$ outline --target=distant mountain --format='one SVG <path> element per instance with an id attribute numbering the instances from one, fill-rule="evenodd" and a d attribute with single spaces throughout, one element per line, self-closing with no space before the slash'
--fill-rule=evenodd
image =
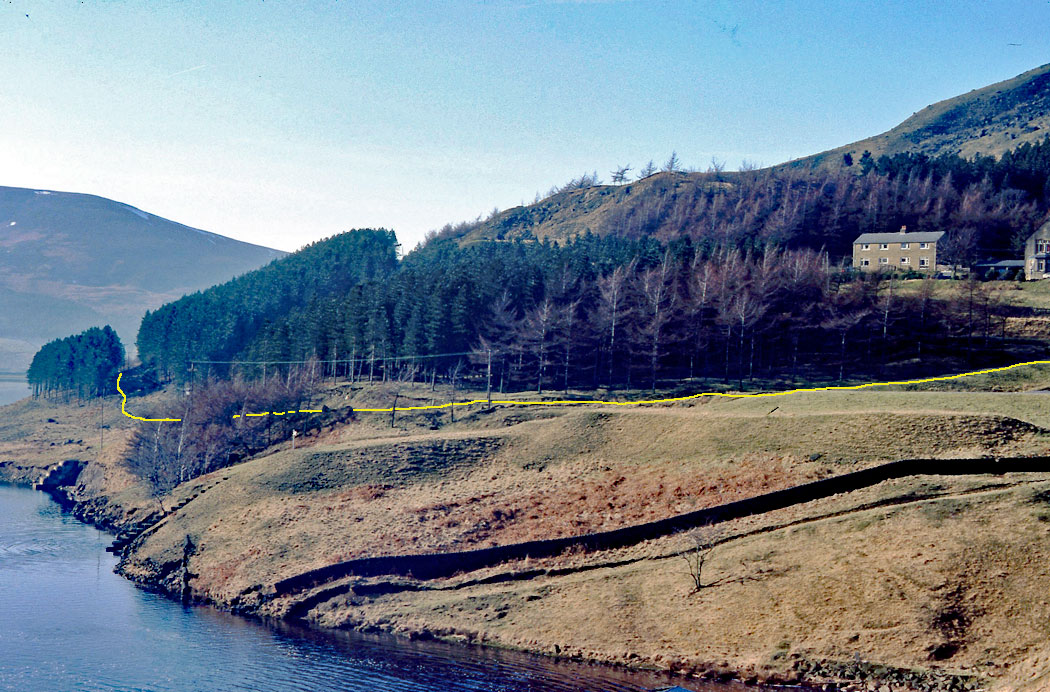
<path id="1" fill-rule="evenodd" d="M 284 252 L 238 241 L 179 224 L 115 201 L 91 195 L 0 186 L 0 372 L 23 372 L 36 349 L 48 340 L 107 323 L 117 330 L 126 346 L 133 349 L 138 326 L 144 312 L 180 296 L 219 283 L 284 256 Z"/>
<path id="2" fill-rule="evenodd" d="M 1001 82 L 949 99 L 928 106 L 885 133 L 785 164 L 792 167 L 844 167 L 844 155 L 849 155 L 856 164 L 867 150 L 875 157 L 904 153 L 919 153 L 928 155 L 953 154 L 968 158 L 978 154 L 997 157 L 1024 144 L 1040 142 L 1050 133 L 1050 63 Z"/>

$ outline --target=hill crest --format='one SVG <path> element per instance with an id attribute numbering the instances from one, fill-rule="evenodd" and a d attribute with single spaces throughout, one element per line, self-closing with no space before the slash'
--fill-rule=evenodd
<path id="1" fill-rule="evenodd" d="M 997 157 L 1026 143 L 1037 143 L 1050 133 L 1050 64 L 1046 64 L 1006 80 L 928 105 L 886 132 L 823 152 L 796 160 L 782 165 L 793 167 L 844 167 L 843 157 L 848 154 L 857 163 L 867 150 L 874 157 L 904 153 L 924 154 L 932 157 L 944 154 L 954 154 L 968 159 L 978 154 Z"/>
<path id="2" fill-rule="evenodd" d="M 929 192 L 913 191 L 915 199 L 890 199 L 884 189 L 860 181 L 864 151 L 876 159 L 884 155 L 919 154 L 932 158 L 948 153 L 968 160 L 977 154 L 997 158 L 1024 145 L 1038 146 L 1050 133 L 1050 63 L 1004 81 L 928 106 L 887 132 L 851 144 L 766 169 L 736 172 L 663 172 L 622 185 L 596 185 L 561 191 L 535 203 L 502 211 L 482 221 L 447 228 L 442 235 L 466 244 L 490 240 L 566 240 L 589 233 L 664 240 L 685 236 L 712 242 L 779 244 L 803 242 L 840 254 L 846 252 L 848 238 L 828 235 L 883 231 L 930 222 L 938 226 L 927 230 L 946 230 L 967 220 L 947 212 L 937 219 L 921 219 L 921 198 L 929 199 Z M 1021 236 L 1031 232 L 1033 223 L 1041 221 L 1041 207 L 1022 218 L 1002 218 L 995 223 Z M 994 250 L 1004 253 L 1013 241 L 999 231 Z M 871 194 L 880 197 L 878 214 L 864 211 Z M 1000 200 L 988 198 L 988 209 L 993 211 Z M 1015 199 L 1008 207 L 1021 207 Z"/>

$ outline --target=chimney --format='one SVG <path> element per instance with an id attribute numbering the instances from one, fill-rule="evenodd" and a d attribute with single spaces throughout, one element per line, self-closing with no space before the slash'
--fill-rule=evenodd
<path id="1" fill-rule="evenodd" d="M 899 232 L 901 234 L 905 234 L 906 232 L 907 227 L 906 225 L 902 225 Z"/>

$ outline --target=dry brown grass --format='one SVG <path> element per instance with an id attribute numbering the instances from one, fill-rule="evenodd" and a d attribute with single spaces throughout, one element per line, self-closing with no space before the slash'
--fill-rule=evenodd
<path id="1" fill-rule="evenodd" d="M 246 588 L 353 557 L 464 549 L 613 529 L 730 501 L 870 464 L 910 456 L 958 456 L 1030 448 L 1041 435 L 1034 427 L 1003 417 L 926 411 L 917 414 L 796 412 L 769 416 L 733 401 L 701 406 L 628 410 L 559 409 L 556 416 L 493 427 L 486 417 L 437 431 L 420 432 L 407 420 L 403 431 L 357 423 L 342 431 L 344 443 L 281 451 L 224 471 L 230 478 L 185 507 L 142 546 L 134 560 L 172 561 L 184 535 L 191 534 L 202 548 L 196 589 L 219 601 Z M 505 423 L 510 411 L 489 414 Z"/>
<path id="2" fill-rule="evenodd" d="M 434 416 L 401 414 L 394 430 L 382 414 L 307 439 L 293 452 L 287 447 L 177 488 L 167 505 L 219 480 L 156 530 L 125 565 L 130 574 L 149 577 L 159 565 L 178 563 L 186 534 L 199 546 L 191 564 L 197 594 L 227 604 L 254 587 L 351 557 L 467 548 L 614 528 L 760 493 L 795 483 L 902 457 L 1048 453 L 1050 395 L 870 391 L 813 393 L 773 399 L 735 399 L 627 409 L 497 409 L 488 413 L 464 412 L 456 424 L 433 430 Z M 740 578 L 693 596 L 678 553 L 686 547 L 683 537 L 669 537 L 609 553 L 581 553 L 497 568 L 427 585 L 429 589 L 374 598 L 344 597 L 318 607 L 311 616 L 328 625 L 374 626 L 404 632 L 425 630 L 503 645 L 686 670 L 700 666 L 759 672 L 787 671 L 796 658 L 850 660 L 854 654 L 892 666 L 948 667 L 1014 681 L 1045 680 L 1050 571 L 1050 503 L 1050 479 L 1029 477 L 908 479 L 732 523 L 733 539 L 715 549 L 707 566 L 711 579 Z M 17 413 L 32 439 L 24 449 L 89 426 L 91 410 L 60 412 L 58 424 L 46 424 L 47 412 L 26 410 Z M 570 574 L 493 585 L 459 586 L 472 578 L 535 567 L 574 568 Z M 382 406 L 389 390 L 332 390 L 330 400 Z M 119 467 L 110 463 L 99 486 L 118 485 Z M 950 659 L 931 661 L 934 649 L 957 646 Z M 427 401 L 429 392 L 419 387 L 401 400 Z M 39 464 L 57 457 L 37 450 Z"/>
<path id="3" fill-rule="evenodd" d="M 1019 677 L 1046 678 L 1045 642 L 1050 633 L 1050 525 L 1035 518 L 1034 491 L 1050 489 L 1046 475 L 999 479 L 1000 487 L 982 488 L 972 479 L 947 478 L 901 481 L 734 524 L 729 534 L 739 536 L 715 548 L 705 569 L 712 579 L 729 578 L 723 585 L 693 594 L 690 579 L 676 553 L 689 548 L 684 537 L 664 538 L 633 550 L 634 562 L 515 582 L 457 587 L 453 579 L 432 589 L 371 598 L 340 597 L 314 611 L 314 617 L 327 626 L 373 626 L 403 632 L 425 630 L 460 634 L 499 645 L 565 653 L 603 661 L 625 661 L 684 671 L 724 668 L 762 675 L 788 674 L 795 659 L 849 661 L 857 654 L 865 660 L 898 667 L 945 670 L 994 678 L 999 689 L 1014 689 Z M 943 497 L 866 509 L 850 509 L 912 492 L 921 496 L 932 490 Z M 938 661 L 934 654 L 951 643 L 951 657 Z M 763 530 L 781 522 L 788 528 Z"/>

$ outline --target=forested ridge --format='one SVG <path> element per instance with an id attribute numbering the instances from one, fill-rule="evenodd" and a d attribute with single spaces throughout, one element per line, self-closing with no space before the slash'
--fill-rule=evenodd
<path id="1" fill-rule="evenodd" d="M 856 172 L 753 171 L 734 174 L 733 182 L 714 186 L 715 201 L 688 201 L 705 209 L 702 219 L 669 206 L 674 232 L 578 234 L 563 242 L 537 241 L 530 233 L 504 234 L 505 240 L 465 242 L 479 227 L 447 228 L 398 262 L 396 237 L 390 231 L 358 230 L 319 242 L 261 270 L 167 305 L 145 317 L 137 340 L 143 361 L 166 377 L 185 378 L 188 370 L 225 376 L 234 371 L 224 361 L 250 362 L 234 370 L 251 377 L 308 365 L 315 374 L 367 379 L 452 377 L 491 368 L 494 388 L 656 387 L 663 378 L 704 377 L 740 384 L 758 378 L 847 378 L 936 369 L 936 357 L 955 362 L 1002 358 L 1007 306 L 993 285 L 961 281 L 950 291 L 935 292 L 932 281 L 905 292 L 885 276 L 855 276 L 847 266 L 849 245 L 860 231 L 896 230 L 903 221 L 913 230 L 946 230 L 939 260 L 964 265 L 989 254 L 1015 252 L 1030 229 L 1045 219 L 1050 190 L 1050 139 L 1036 145 L 1026 145 L 1000 159 L 902 155 L 855 161 Z M 685 177 L 669 170 L 660 185 Z M 757 194 L 746 204 L 740 189 Z"/>
<path id="2" fill-rule="evenodd" d="M 397 269 L 396 240 L 392 231 L 376 230 L 342 234 L 307 246 L 292 255 L 220 285 L 186 296 L 145 314 L 138 334 L 137 343 L 142 359 L 147 360 L 165 377 L 181 373 L 190 359 L 227 359 L 239 353 L 269 320 L 278 319 L 316 299 L 343 294 L 354 286 L 370 281 L 379 281 Z"/>
<path id="3" fill-rule="evenodd" d="M 947 230 L 942 259 L 965 266 L 975 257 L 1013 247 L 1046 215 L 1050 144 L 1043 143 L 1001 161 L 908 155 L 856 161 L 856 173 L 797 172 L 745 172 L 709 187 L 722 197 L 708 203 L 700 221 L 651 191 L 635 197 L 637 208 L 664 203 L 664 232 L 581 232 L 558 243 L 526 232 L 503 234 L 503 240 L 484 240 L 475 233 L 488 221 L 444 229 L 399 261 L 396 235 L 387 230 L 354 230 L 317 243 L 257 271 L 161 307 L 143 320 L 137 341 L 143 366 L 131 373 L 127 383 L 191 379 L 192 396 L 165 405 L 178 407 L 184 426 L 140 431 L 128 451 L 130 465 L 158 490 L 231 463 L 292 435 L 331 423 L 341 415 L 327 410 L 298 419 L 232 417 L 250 410 L 295 410 L 314 396 L 320 377 L 358 382 L 411 381 L 457 386 L 493 391 L 670 388 L 690 377 L 688 390 L 773 388 L 835 382 L 920 377 L 1029 359 L 1046 344 L 1009 335 L 1011 281 L 939 281 L 928 277 L 853 273 L 845 253 L 856 232 L 895 229 L 904 221 L 914 230 Z M 572 188 L 556 191 L 551 199 L 597 191 L 595 176 L 583 176 Z M 769 213 L 755 214 L 738 197 L 742 188 L 754 190 Z M 688 176 L 668 170 L 651 188 L 670 190 Z M 717 217 L 736 227 L 700 223 Z"/>
<path id="4" fill-rule="evenodd" d="M 562 241 L 587 232 L 638 239 L 651 237 L 666 241 L 685 236 L 708 248 L 733 247 L 760 254 L 767 247 L 826 249 L 835 261 L 849 255 L 852 242 L 860 233 L 894 231 L 905 225 L 912 231 L 948 231 L 964 260 L 972 256 L 1004 258 L 1018 256 L 1024 239 L 1046 220 L 1050 204 L 1050 138 L 1038 144 L 1026 144 L 998 159 L 979 156 L 969 160 L 952 155 L 903 154 L 879 157 L 862 156 L 837 169 L 782 168 L 728 172 L 712 168 L 705 172 L 685 172 L 669 159 L 662 172 L 623 184 L 601 185 L 597 174 L 582 176 L 532 204 L 495 213 L 483 220 L 446 226 L 436 235 L 467 241 L 547 238 Z"/>
<path id="5" fill-rule="evenodd" d="M 211 342 L 233 357 L 216 358 L 198 344 L 173 340 L 203 354 L 191 364 L 168 360 L 165 366 L 192 394 L 162 402 L 149 415 L 179 415 L 181 425 L 139 429 L 127 456 L 131 467 L 159 490 L 235 462 L 279 441 L 353 416 L 353 409 L 324 410 L 297 417 L 244 417 L 245 412 L 298 410 L 317 396 L 319 379 L 333 377 L 354 382 L 441 382 L 440 397 L 455 396 L 456 387 L 504 392 L 610 388 L 667 388 L 693 377 L 687 390 L 775 388 L 813 382 L 928 376 L 972 365 L 991 366 L 1022 359 L 1046 345 L 1004 337 L 1010 309 L 1003 295 L 1014 282 L 911 280 L 843 271 L 823 251 L 769 249 L 759 256 L 728 247 L 710 252 L 685 238 L 669 243 L 587 235 L 565 244 L 520 241 L 461 246 L 450 240 L 434 240 L 379 277 L 358 268 L 383 265 L 396 246 L 392 234 L 364 229 L 335 239 L 361 250 L 327 272 L 357 277 L 345 292 L 310 298 L 270 317 L 252 334 L 217 333 Z M 144 372 L 156 367 L 155 355 L 143 348 Z M 216 306 L 214 296 L 190 297 Z M 184 328 L 205 330 L 186 319 Z M 258 285 L 275 295 L 281 289 Z"/>
<path id="6" fill-rule="evenodd" d="M 259 376 L 308 370 L 313 375 L 369 380 L 452 378 L 491 372 L 494 390 L 659 386 L 662 380 L 702 376 L 741 386 L 757 378 L 843 378 L 929 370 L 940 359 L 1003 359 L 1001 332 L 1008 312 L 997 284 L 966 280 L 935 296 L 933 278 L 903 292 L 900 281 L 877 275 L 856 276 L 835 266 L 825 252 L 770 249 L 760 256 L 725 247 L 712 253 L 684 239 L 667 244 L 588 235 L 563 245 L 519 241 L 461 246 L 448 240 L 436 241 L 411 254 L 383 279 L 362 279 L 340 295 L 317 296 L 271 319 L 240 341 L 236 333 L 219 334 L 222 351 L 202 351 L 194 370 L 202 374 Z M 387 249 L 377 242 L 369 250 L 385 257 L 395 242 L 389 235 Z M 139 344 L 147 365 L 157 357 L 143 345 Z M 184 378 L 172 360 L 165 366 Z M 232 368 L 228 359 L 245 363 Z"/>

